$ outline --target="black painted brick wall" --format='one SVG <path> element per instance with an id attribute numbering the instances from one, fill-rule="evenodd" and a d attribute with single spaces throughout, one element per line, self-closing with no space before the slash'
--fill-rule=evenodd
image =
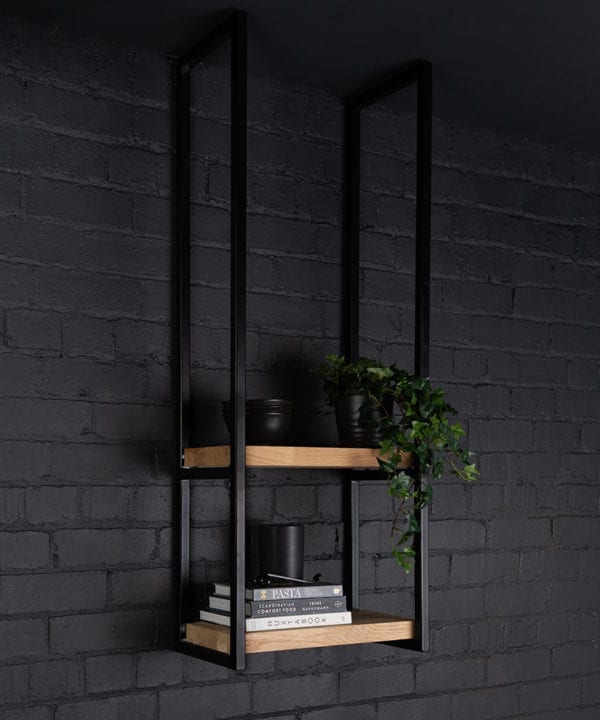
<path id="1" fill-rule="evenodd" d="M 436 122 L 434 133 L 432 375 L 459 409 L 481 463 L 481 482 L 472 488 L 446 479 L 437 489 L 431 524 L 433 650 L 426 656 L 374 645 L 252 656 L 242 675 L 171 652 L 173 551 L 171 526 L 174 417 L 171 377 L 172 257 L 170 67 L 159 55 L 3 17 L 0 47 L 0 329 L 0 719 L 9 720 L 268 718 L 272 720 L 512 719 L 591 720 L 600 712 L 600 524 L 598 490 L 600 329 L 598 303 L 600 162 L 529 142 Z M 249 385 L 251 393 L 291 394 L 299 405 L 296 439 L 334 439 L 333 423 L 310 367 L 339 345 L 341 110 L 334 98 L 318 91 L 253 79 L 249 88 Z M 412 175 L 411 118 L 378 109 L 365 122 L 363 351 L 410 364 Z M 195 97 L 195 365 L 198 429 L 207 438 L 226 434 L 219 410 L 226 380 L 227 85 L 223 70 L 203 72 Z M 336 474 L 255 474 L 250 479 L 248 515 L 252 521 L 301 521 L 307 524 L 307 570 L 339 577 L 341 552 L 340 482 Z M 390 611 L 408 602 L 410 585 L 390 561 L 382 518 L 390 509 L 380 484 L 363 488 L 363 588 L 366 605 Z M 208 482 L 194 491 L 194 570 L 199 583 L 222 573 L 227 487 Z"/>

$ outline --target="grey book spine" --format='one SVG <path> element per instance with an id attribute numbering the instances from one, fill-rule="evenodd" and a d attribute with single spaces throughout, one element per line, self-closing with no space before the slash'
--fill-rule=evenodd
<path id="1" fill-rule="evenodd" d="M 336 597 L 331 597 L 323 597 L 305 598 L 285 600 L 275 600 L 253 601 L 246 604 L 250 606 L 247 615 L 253 618 L 262 617 L 331 612 L 342 612 L 347 610 L 346 596 Z"/>

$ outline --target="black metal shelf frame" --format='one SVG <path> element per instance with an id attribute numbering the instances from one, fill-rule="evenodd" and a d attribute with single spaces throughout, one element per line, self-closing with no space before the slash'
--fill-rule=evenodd
<path id="1" fill-rule="evenodd" d="M 229 11 L 221 22 L 176 63 L 176 229 L 178 248 L 179 326 L 179 458 L 177 476 L 179 492 L 179 578 L 178 588 L 177 650 L 235 669 L 243 669 L 245 664 L 244 594 L 245 590 L 245 470 L 246 271 L 247 83 L 246 19 L 244 12 Z M 230 272 L 231 294 L 230 317 L 230 397 L 232 404 L 232 434 L 230 467 L 224 472 L 217 470 L 189 470 L 182 467 L 184 448 L 189 446 L 192 403 L 191 388 L 190 327 L 191 320 L 190 295 L 191 225 L 190 221 L 191 177 L 191 72 L 214 50 L 229 40 L 230 46 L 231 88 L 230 121 L 231 131 L 230 208 Z M 230 626 L 230 654 L 225 654 L 184 642 L 185 623 L 194 617 L 193 596 L 190 577 L 190 483 L 193 479 L 227 477 L 231 483 L 230 522 L 232 616 L 235 620 Z"/>
<path id="2" fill-rule="evenodd" d="M 181 652 L 239 670 L 245 667 L 245 495 L 246 305 L 246 129 L 247 95 L 246 16 L 242 11 L 233 10 L 193 48 L 176 61 L 176 231 L 178 252 L 179 414 L 179 458 L 176 476 L 179 492 L 179 569 L 176 648 Z M 231 465 L 225 469 L 189 469 L 182 466 L 184 448 L 189 447 L 192 403 L 190 341 L 191 305 L 190 300 L 191 218 L 191 72 L 215 50 L 228 40 L 230 44 L 231 83 L 231 186 L 230 263 L 231 287 L 230 327 L 230 397 L 232 408 Z M 357 359 L 359 350 L 360 168 L 360 112 L 371 104 L 412 84 L 417 86 L 416 285 L 415 308 L 415 372 L 427 376 L 429 371 L 429 297 L 431 146 L 431 68 L 429 62 L 418 60 L 401 67 L 389 80 L 372 84 L 347 99 L 345 106 L 344 170 L 344 280 L 342 348 L 348 358 Z M 190 485 L 192 480 L 226 478 L 230 480 L 230 552 L 232 611 L 229 653 L 221 653 L 184 641 L 185 623 L 196 616 L 190 577 Z M 344 581 L 352 610 L 359 607 L 359 478 L 367 479 L 373 473 L 347 473 L 345 485 L 344 513 L 347 548 L 344 565 Z M 415 608 L 416 636 L 414 640 L 389 643 L 421 651 L 429 649 L 428 565 L 428 509 L 422 509 L 419 517 L 421 532 L 416 539 L 415 582 Z"/>
<path id="3" fill-rule="evenodd" d="M 370 84 L 347 98 L 344 107 L 344 282 L 342 343 L 346 358 L 355 362 L 359 356 L 359 341 L 360 219 L 361 135 L 361 111 L 412 85 L 416 85 L 417 99 L 415 265 L 415 310 L 414 373 L 427 377 L 429 373 L 431 176 L 432 98 L 431 64 L 423 60 L 416 60 L 406 64 L 384 79 Z M 415 638 L 409 641 L 395 641 L 388 644 L 423 651 L 429 650 L 428 507 L 419 510 L 420 533 L 415 538 Z M 351 550 L 345 557 L 347 587 L 351 588 L 352 608 L 359 609 L 360 530 L 359 483 L 365 473 L 348 473 L 345 491 L 345 517 L 350 517 L 350 523 L 346 523 L 345 547 Z"/>

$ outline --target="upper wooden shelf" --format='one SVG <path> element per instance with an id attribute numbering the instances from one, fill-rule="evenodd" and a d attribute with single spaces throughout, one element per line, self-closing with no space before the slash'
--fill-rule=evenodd
<path id="1" fill-rule="evenodd" d="M 251 632 L 246 633 L 246 653 L 268 652 L 298 649 L 411 639 L 415 637 L 415 624 L 413 620 L 375 612 L 354 610 L 352 614 L 352 624 L 344 625 Z M 230 652 L 230 628 L 212 623 L 200 621 L 186 624 L 186 642 L 226 653 Z"/>
<path id="2" fill-rule="evenodd" d="M 373 448 L 298 446 L 249 445 L 246 448 L 246 466 L 251 467 L 277 467 L 351 469 L 378 469 L 377 457 L 380 449 Z M 230 466 L 230 445 L 220 445 L 184 449 L 184 467 L 221 468 Z M 411 455 L 407 452 L 401 467 L 411 467 Z"/>

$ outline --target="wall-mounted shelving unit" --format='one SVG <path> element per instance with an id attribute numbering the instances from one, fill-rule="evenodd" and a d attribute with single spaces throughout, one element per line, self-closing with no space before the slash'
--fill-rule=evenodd
<path id="1" fill-rule="evenodd" d="M 359 483 L 381 475 L 377 469 L 375 448 L 356 448 L 245 445 L 246 303 L 246 21 L 244 13 L 232 10 L 202 41 L 177 61 L 177 235 L 179 256 L 180 426 L 179 460 L 176 475 L 179 498 L 179 525 L 178 650 L 228 667 L 244 669 L 246 653 L 265 652 L 361 643 L 384 642 L 417 650 L 428 650 L 428 508 L 419 511 L 420 533 L 416 538 L 414 618 L 405 618 L 359 609 Z M 245 608 L 246 468 L 276 467 L 290 469 L 316 468 L 340 470 L 344 473 L 344 518 L 345 549 L 343 582 L 353 619 L 351 625 L 245 633 Z M 191 73 L 210 53 L 225 42 L 230 41 L 231 89 L 231 245 L 230 388 L 232 434 L 231 445 L 191 447 L 189 431 L 191 414 L 190 289 Z M 344 280 L 342 350 L 348 359 L 357 360 L 359 352 L 360 164 L 360 111 L 409 85 L 417 85 L 417 157 L 416 218 L 415 373 L 428 376 L 431 134 L 431 71 L 429 63 L 420 60 L 406 64 L 382 82 L 372 84 L 348 98 L 345 107 L 344 170 Z M 191 604 L 190 557 L 190 483 L 226 477 L 230 482 L 230 542 L 231 627 L 195 621 L 198 609 Z"/>

